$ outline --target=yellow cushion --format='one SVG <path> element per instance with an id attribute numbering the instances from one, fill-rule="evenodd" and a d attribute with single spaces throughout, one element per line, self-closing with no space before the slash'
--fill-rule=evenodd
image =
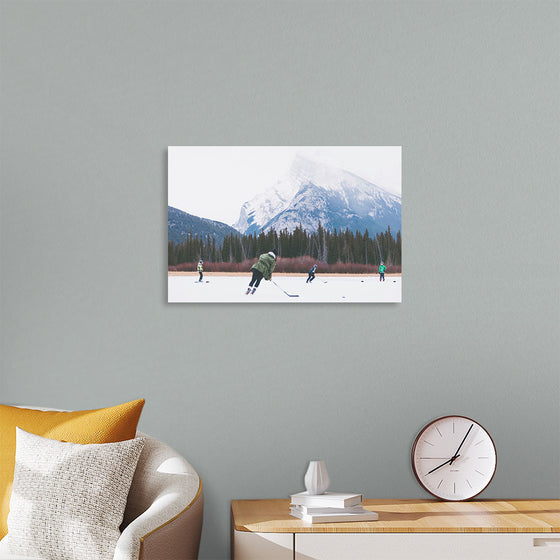
<path id="1" fill-rule="evenodd" d="M 47 438 L 81 444 L 102 443 L 111 443 L 134 438 L 141 411 L 145 401 L 141 399 L 119 405 L 101 409 L 69 412 L 43 411 L 0 405 L 0 540 L 7 532 L 7 519 L 14 472 L 16 437 L 16 427 Z"/>

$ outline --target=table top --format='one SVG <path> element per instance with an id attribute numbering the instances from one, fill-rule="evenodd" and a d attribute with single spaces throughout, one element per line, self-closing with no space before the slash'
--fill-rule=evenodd
<path id="1" fill-rule="evenodd" d="M 309 524 L 289 515 L 289 499 L 269 499 L 267 500 L 235 500 L 231 502 L 233 526 L 238 531 L 268 533 L 448 533 L 560 533 L 560 500 L 490 500 L 459 502 L 447 502 L 431 500 L 365 499 L 362 505 L 367 509 L 378 513 L 379 521 Z"/>

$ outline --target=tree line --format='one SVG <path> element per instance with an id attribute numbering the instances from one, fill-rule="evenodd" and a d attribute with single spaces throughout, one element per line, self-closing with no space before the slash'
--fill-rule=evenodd
<path id="1" fill-rule="evenodd" d="M 280 258 L 290 258 L 308 256 L 317 261 L 328 264 L 342 263 L 371 264 L 377 265 L 382 261 L 388 265 L 401 265 L 401 232 L 398 230 L 395 237 L 388 226 L 385 232 L 370 236 L 367 230 L 363 233 L 344 230 L 329 232 L 320 223 L 316 232 L 308 232 L 300 226 L 290 233 L 287 229 L 278 232 L 274 230 L 246 235 L 238 235 L 232 234 L 224 238 L 222 244 L 217 244 L 215 239 L 209 235 L 204 238 L 190 232 L 180 243 L 168 242 L 168 266 L 173 266 L 202 259 L 208 262 L 234 262 L 239 263 L 249 259 L 257 258 L 260 254 L 273 250 Z"/>

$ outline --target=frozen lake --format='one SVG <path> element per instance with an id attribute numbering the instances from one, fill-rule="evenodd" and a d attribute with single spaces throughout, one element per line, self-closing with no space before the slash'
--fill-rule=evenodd
<path id="1" fill-rule="evenodd" d="M 380 282 L 378 276 L 351 275 L 339 276 L 317 275 L 313 282 L 306 284 L 306 276 L 295 276 L 273 275 L 272 279 L 279 287 L 272 282 L 263 280 L 254 295 L 245 295 L 251 276 L 249 273 L 245 275 L 214 275 L 205 273 L 203 283 L 198 283 L 196 275 L 180 276 L 168 276 L 168 302 L 173 303 L 223 302 L 246 303 L 261 303 L 265 302 L 284 303 L 328 303 L 335 302 L 346 303 L 359 302 L 363 303 L 382 302 L 400 303 L 402 299 L 402 276 L 387 276 L 384 282 Z M 289 297 L 281 290 L 298 297 Z"/>

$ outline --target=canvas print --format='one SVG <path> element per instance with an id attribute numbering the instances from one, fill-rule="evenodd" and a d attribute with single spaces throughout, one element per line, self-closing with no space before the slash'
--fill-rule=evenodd
<path id="1" fill-rule="evenodd" d="M 173 146 L 168 148 L 168 302 L 311 303 L 374 303 L 402 301 L 401 146 Z"/>

